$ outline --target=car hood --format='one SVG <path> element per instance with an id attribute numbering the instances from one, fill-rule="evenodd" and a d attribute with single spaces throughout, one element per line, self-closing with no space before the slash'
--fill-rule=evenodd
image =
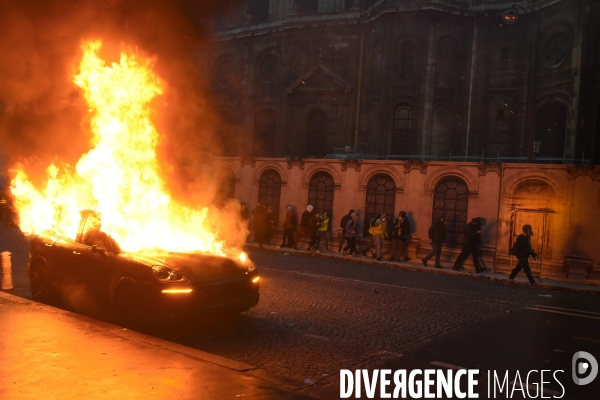
<path id="1" fill-rule="evenodd" d="M 232 279 L 247 275 L 251 270 L 240 263 L 230 258 L 199 253 L 181 253 L 162 251 L 142 251 L 144 252 L 129 253 L 123 254 L 123 256 L 134 259 L 149 266 L 163 265 L 172 269 L 185 276 L 192 281 L 208 282 L 226 279 Z"/>

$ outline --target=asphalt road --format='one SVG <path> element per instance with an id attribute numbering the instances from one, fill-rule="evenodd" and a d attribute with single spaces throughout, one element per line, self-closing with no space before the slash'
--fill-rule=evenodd
<path id="1" fill-rule="evenodd" d="M 219 318 L 148 328 L 147 332 L 191 347 L 250 364 L 298 381 L 311 382 L 334 393 L 339 392 L 339 371 L 376 368 L 405 369 L 446 368 L 439 365 L 481 369 L 481 388 L 485 388 L 486 370 L 527 372 L 532 369 L 562 369 L 561 381 L 567 390 L 567 398 L 589 398 L 587 393 L 600 393 L 600 377 L 588 386 L 575 387 L 571 379 L 571 358 L 576 351 L 587 351 L 600 360 L 600 296 L 589 294 L 538 288 L 459 276 L 396 269 L 389 267 L 314 256 L 249 250 L 262 276 L 261 299 L 258 306 L 234 319 Z M 26 245 L 13 230 L 7 234 L 5 229 L 0 234 L 2 249 L 13 251 L 15 294 L 28 297 L 27 279 L 25 275 Z M 561 393 L 560 385 L 546 385 L 546 395 Z"/>

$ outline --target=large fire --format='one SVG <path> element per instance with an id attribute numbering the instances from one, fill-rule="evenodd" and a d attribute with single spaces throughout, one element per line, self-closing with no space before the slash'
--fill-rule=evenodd
<path id="1" fill-rule="evenodd" d="M 108 65 L 97 55 L 102 45 L 100 41 L 87 41 L 82 44 L 83 57 L 73 81 L 81 89 L 89 108 L 88 116 L 93 137 L 92 149 L 81 157 L 75 167 L 50 165 L 47 170 L 48 179 L 45 187 L 39 190 L 30 182 L 22 166 L 14 168 L 15 177 L 13 190 L 20 219 L 21 230 L 38 234 L 48 230 L 75 239 L 82 208 L 100 211 L 102 218 L 102 229 L 115 238 L 122 248 L 128 251 L 157 248 L 178 251 L 198 251 L 225 255 L 224 242 L 217 238 L 209 218 L 207 208 L 193 209 L 185 207 L 172 200 L 160 179 L 156 154 L 158 133 L 150 118 L 150 102 L 163 92 L 164 84 L 153 72 L 155 60 L 134 49 L 121 52 L 120 62 Z"/>

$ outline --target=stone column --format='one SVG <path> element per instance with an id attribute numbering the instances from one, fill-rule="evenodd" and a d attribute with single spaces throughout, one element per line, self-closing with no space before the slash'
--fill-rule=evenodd
<path id="1" fill-rule="evenodd" d="M 422 88 L 421 104 L 422 111 L 420 124 L 422 128 L 420 148 L 423 155 L 429 155 L 431 146 L 432 113 L 435 82 L 435 76 L 437 45 L 435 30 L 435 22 L 432 22 L 429 29 L 427 55 L 425 62 L 426 69 L 422 72 L 425 74 L 424 85 Z"/>

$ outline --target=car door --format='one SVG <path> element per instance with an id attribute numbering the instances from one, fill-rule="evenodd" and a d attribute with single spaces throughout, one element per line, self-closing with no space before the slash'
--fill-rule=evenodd
<path id="1" fill-rule="evenodd" d="M 56 279 L 67 297 L 82 289 L 84 278 L 83 274 L 81 273 L 82 267 L 85 263 L 84 259 L 84 255 L 88 247 L 66 238 L 62 238 L 54 243 L 54 261 L 56 265 Z"/>

